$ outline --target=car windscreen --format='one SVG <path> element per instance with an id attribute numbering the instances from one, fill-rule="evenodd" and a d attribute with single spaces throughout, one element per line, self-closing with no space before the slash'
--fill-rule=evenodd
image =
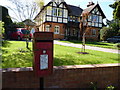
<path id="1" fill-rule="evenodd" d="M 28 30 L 23 29 L 20 31 L 24 34 L 30 34 L 30 31 Z"/>

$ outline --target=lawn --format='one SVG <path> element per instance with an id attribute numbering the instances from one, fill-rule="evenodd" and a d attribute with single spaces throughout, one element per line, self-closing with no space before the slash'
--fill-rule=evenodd
<path id="1" fill-rule="evenodd" d="M 99 47 L 106 48 L 115 49 L 119 49 L 115 46 L 118 44 L 113 43 L 101 42 L 90 42 L 86 41 L 86 45 Z M 68 41 L 60 41 L 62 42 L 69 43 L 82 44 L 82 41 L 72 40 Z"/>
<path id="2" fill-rule="evenodd" d="M 86 50 L 89 54 L 80 54 L 76 53 L 81 51 L 82 50 L 77 48 L 71 47 L 62 46 L 58 45 L 54 45 L 54 66 L 69 65 L 75 65 L 92 64 L 97 64 L 114 63 L 118 63 L 118 54 L 109 53 L 98 51 L 90 50 Z M 33 57 L 33 53 L 25 49 L 25 42 L 21 41 L 8 41 L 10 42 L 10 46 L 8 47 L 2 47 L 3 52 L 2 59 L 2 67 L 5 68 L 22 67 L 31 67 L 32 65 Z M 30 46 L 29 46 L 32 50 L 32 44 L 30 41 Z"/>

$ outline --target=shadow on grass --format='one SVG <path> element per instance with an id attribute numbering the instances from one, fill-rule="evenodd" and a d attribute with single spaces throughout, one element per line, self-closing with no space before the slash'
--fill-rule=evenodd
<path id="1" fill-rule="evenodd" d="M 11 54 L 4 55 L 6 54 L 2 55 L 2 68 L 11 68 L 24 67 L 31 67 L 32 65 L 32 61 L 33 59 L 32 58 L 33 56 L 31 52 L 27 52 L 23 53 L 19 52 L 14 52 Z"/>

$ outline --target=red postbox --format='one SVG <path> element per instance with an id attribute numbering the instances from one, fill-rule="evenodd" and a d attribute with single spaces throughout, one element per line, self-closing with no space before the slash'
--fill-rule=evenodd
<path id="1" fill-rule="evenodd" d="M 44 77 L 44 76 L 52 74 L 53 70 L 53 33 L 51 32 L 35 32 L 33 36 L 33 51 L 34 55 L 33 70 L 34 70 L 36 75 L 40 77 Z"/>

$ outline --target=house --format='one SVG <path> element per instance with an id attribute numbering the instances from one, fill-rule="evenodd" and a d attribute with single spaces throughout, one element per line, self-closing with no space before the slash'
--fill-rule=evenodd
<path id="1" fill-rule="evenodd" d="M 82 37 L 82 28 L 80 31 L 80 23 L 82 19 L 82 14 L 86 13 L 90 13 L 88 15 L 87 22 L 88 24 L 86 29 L 87 29 L 86 35 L 86 39 L 91 40 L 98 40 L 99 38 L 99 32 L 101 27 L 102 29 L 103 25 L 103 20 L 105 17 L 105 16 L 102 10 L 99 5 L 100 4 L 94 4 L 93 2 L 89 2 L 86 9 L 83 9 L 77 6 L 70 5 L 68 4 L 63 0 L 51 0 L 48 4 L 44 6 L 35 18 L 34 20 L 36 21 L 37 26 L 37 31 L 48 32 L 54 32 L 54 39 L 81 39 Z"/>

